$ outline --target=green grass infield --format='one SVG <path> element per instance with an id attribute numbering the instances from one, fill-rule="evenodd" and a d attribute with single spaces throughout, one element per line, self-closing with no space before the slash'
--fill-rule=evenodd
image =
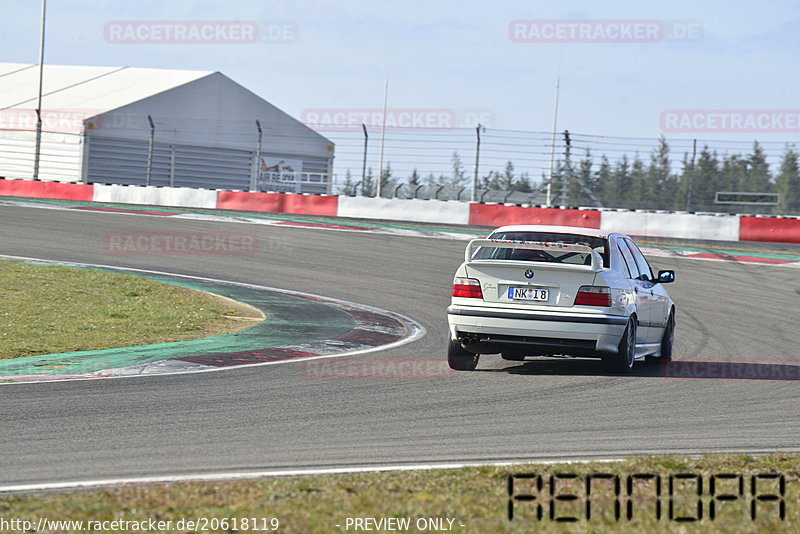
<path id="1" fill-rule="evenodd" d="M 0 260 L 0 300 L 3 304 L 0 313 L 0 359 L 37 355 L 123 347 L 188 340 L 238 331 L 264 318 L 260 312 L 249 306 L 211 294 L 158 282 L 135 275 L 69 267 L 32 264 Z"/>
<path id="2" fill-rule="evenodd" d="M 685 532 L 800 532 L 800 458 L 796 455 L 710 455 L 697 458 L 674 456 L 639 457 L 610 462 L 536 464 L 274 478 L 250 481 L 128 485 L 63 493 L 0 496 L 0 516 L 37 523 L 44 516 L 50 521 L 82 521 L 79 528 L 107 532 L 146 531 L 181 532 L 457 532 L 461 533 L 582 532 L 637 532 L 660 533 Z M 59 525 L 63 531 L 78 531 L 78 523 Z"/>

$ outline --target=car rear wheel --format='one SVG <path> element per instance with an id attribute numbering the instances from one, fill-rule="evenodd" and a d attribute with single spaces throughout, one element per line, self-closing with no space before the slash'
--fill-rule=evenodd
<path id="1" fill-rule="evenodd" d="M 671 361 L 672 357 L 674 341 L 674 331 L 675 323 L 674 312 L 672 312 L 669 318 L 662 337 L 660 356 L 649 356 L 645 358 L 648 363 L 654 363 L 667 362 Z"/>
<path id="2" fill-rule="evenodd" d="M 451 369 L 462 371 L 471 371 L 476 368 L 480 355 L 472 353 L 464 349 L 459 342 L 450 340 L 448 346 L 448 364 Z"/>
<path id="3" fill-rule="evenodd" d="M 616 373 L 629 373 L 632 371 L 635 358 L 636 324 L 634 316 L 629 320 L 620 342 L 617 354 L 608 354 L 603 356 L 603 364 L 608 371 Z"/>

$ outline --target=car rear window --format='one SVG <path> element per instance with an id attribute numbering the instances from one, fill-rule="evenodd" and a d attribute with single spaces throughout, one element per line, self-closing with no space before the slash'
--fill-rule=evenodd
<path id="1" fill-rule="evenodd" d="M 486 247 L 478 250 L 473 259 L 490 259 L 524 261 L 540 261 L 571 264 L 587 265 L 591 263 L 590 255 L 573 252 L 564 252 L 554 249 L 543 251 L 518 248 L 496 248 Z M 567 233 L 529 232 L 518 231 L 514 232 L 498 232 L 491 235 L 491 239 L 540 242 L 548 242 L 587 245 L 599 253 L 603 260 L 603 267 L 609 267 L 608 252 L 608 243 L 606 238 Z"/>

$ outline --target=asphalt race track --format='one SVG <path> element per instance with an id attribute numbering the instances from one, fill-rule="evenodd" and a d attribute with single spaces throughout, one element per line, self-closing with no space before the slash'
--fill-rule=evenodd
<path id="1" fill-rule="evenodd" d="M 641 361 L 632 376 L 606 375 L 596 360 L 552 359 L 520 363 L 485 355 L 475 373 L 453 373 L 446 378 L 422 380 L 308 379 L 299 362 L 210 373 L 107 380 L 0 385 L 0 486 L 27 484 L 265 470 L 453 462 L 593 458 L 659 453 L 800 451 L 800 383 L 797 376 L 800 354 L 800 272 L 796 268 L 652 257 L 654 268 L 677 270 L 677 282 L 668 288 L 678 307 L 675 360 L 706 363 L 726 360 L 759 365 L 759 370 L 782 369 L 778 374 L 740 379 L 675 377 Z M 428 335 L 412 343 L 372 354 L 371 358 L 445 359 L 446 314 L 453 272 L 463 257 L 463 241 L 104 213 L 1 206 L 0 211 L 0 254 L 143 268 L 293 289 L 378 307 L 410 317 L 425 326 Z M 257 254 L 192 256 L 108 254 L 103 245 L 106 232 L 227 231 L 254 233 L 260 242 Z"/>

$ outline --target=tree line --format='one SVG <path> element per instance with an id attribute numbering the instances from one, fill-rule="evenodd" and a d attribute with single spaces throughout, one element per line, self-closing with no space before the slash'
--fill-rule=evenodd
<path id="1" fill-rule="evenodd" d="M 562 159 L 555 165 L 550 186 L 553 205 L 590 206 L 600 202 L 604 207 L 636 209 L 708 211 L 723 211 L 726 206 L 715 203 L 716 192 L 778 193 L 777 206 L 746 206 L 760 211 L 781 214 L 800 214 L 800 155 L 794 145 L 786 145 L 778 169 L 770 170 L 763 147 L 756 140 L 749 154 L 722 154 L 706 145 L 697 147 L 697 154 L 683 153 L 678 172 L 673 169 L 669 145 L 663 135 L 646 160 L 637 152 L 631 157 L 624 155 L 613 163 L 603 154 L 597 163 L 588 148 L 579 158 Z M 389 162 L 380 175 L 383 196 L 389 195 L 402 183 L 413 194 L 421 185 L 431 191 L 443 186 L 451 191 L 470 191 L 472 173 L 466 173 L 458 153 L 452 153 L 450 175 L 420 175 L 416 169 L 405 180 L 394 175 Z M 478 179 L 477 189 L 534 193 L 548 183 L 548 176 L 542 176 L 541 182 L 533 183 L 528 173 L 516 173 L 513 162 L 508 161 L 503 171 L 492 170 Z M 363 196 L 375 196 L 377 180 L 370 168 L 359 187 Z M 356 194 L 356 183 L 348 169 L 341 194 L 349 195 Z M 728 195 L 727 199 L 737 201 L 776 201 L 775 197 L 760 196 L 754 197 Z M 561 198 L 562 183 L 566 179 L 567 199 Z M 734 211 L 748 211 L 735 203 L 730 209 Z"/>

